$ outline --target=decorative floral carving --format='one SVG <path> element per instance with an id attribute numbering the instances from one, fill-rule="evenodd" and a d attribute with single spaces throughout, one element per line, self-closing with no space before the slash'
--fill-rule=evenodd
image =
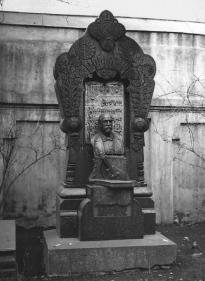
<path id="1" fill-rule="evenodd" d="M 138 133 L 134 133 L 132 137 L 132 149 L 136 152 L 140 151 L 143 147 L 145 143 L 144 142 L 144 134 L 140 132 L 136 132 Z"/>
<path id="2" fill-rule="evenodd" d="M 104 11 L 97 20 L 89 25 L 85 34 L 73 44 L 68 53 L 63 53 L 57 58 L 54 70 L 54 76 L 56 80 L 56 92 L 60 106 L 62 117 L 66 120 L 71 120 L 68 118 L 75 117 L 81 120 L 83 110 L 84 90 L 84 81 L 89 78 L 97 77 L 105 81 L 113 79 L 120 79 L 126 82 L 127 87 L 126 92 L 129 96 L 129 105 L 131 124 L 138 118 L 142 118 L 146 121 L 150 105 L 154 88 L 154 77 L 156 70 L 155 62 L 151 56 L 144 54 L 139 45 L 132 39 L 126 36 L 124 26 L 117 21 L 109 11 Z M 131 126 L 130 141 L 128 145 L 136 151 L 142 150 L 144 143 L 144 133 L 136 131 L 136 126 Z M 80 130 L 81 126 L 76 126 L 76 131 Z"/>
<path id="3" fill-rule="evenodd" d="M 96 50 L 95 45 L 89 37 L 83 37 L 76 41 L 76 42 L 74 47 L 76 56 L 77 56 L 79 60 L 87 60 L 93 57 L 94 57 Z"/>
<path id="4" fill-rule="evenodd" d="M 111 79 L 115 77 L 117 73 L 117 71 L 113 69 L 106 69 L 105 68 L 97 70 L 97 75 L 102 78 L 106 80 Z"/>

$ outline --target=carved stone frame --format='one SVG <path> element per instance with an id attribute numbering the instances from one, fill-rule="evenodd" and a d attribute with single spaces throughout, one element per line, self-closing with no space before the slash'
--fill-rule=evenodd
<path id="1" fill-rule="evenodd" d="M 115 80 L 126 81 L 125 95 L 129 95 L 128 102 L 128 106 L 130 110 L 129 117 L 129 127 L 128 129 L 130 133 L 128 146 L 131 156 L 134 152 L 136 162 L 137 174 L 135 178 L 141 186 L 144 182 L 144 176 L 143 167 L 144 157 L 143 153 L 144 139 L 144 132 L 149 128 L 149 123 L 147 118 L 155 84 L 153 79 L 156 71 L 155 61 L 151 56 L 144 54 L 140 46 L 132 39 L 125 35 L 126 30 L 109 11 L 105 10 L 100 15 L 95 21 L 89 25 L 84 35 L 74 43 L 68 52 L 62 54 L 57 58 L 54 70 L 54 76 L 56 80 L 55 89 L 59 104 L 62 118 L 61 128 L 67 135 L 69 154 L 66 172 L 65 186 L 70 187 L 77 187 L 80 185 L 76 178 L 76 167 L 78 160 L 79 152 L 83 146 L 83 135 L 82 124 L 83 120 L 84 84 L 85 80 L 90 79 L 100 79 L 105 82 Z"/>

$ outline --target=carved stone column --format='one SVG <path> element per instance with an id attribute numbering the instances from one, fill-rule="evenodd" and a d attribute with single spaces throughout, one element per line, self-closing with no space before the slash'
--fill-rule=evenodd
<path id="1" fill-rule="evenodd" d="M 62 123 L 61 124 L 61 130 L 66 133 L 66 167 L 64 183 L 64 187 L 67 188 L 71 188 L 80 187 L 79 180 L 78 178 L 77 180 L 76 174 L 77 162 L 80 149 L 80 136 L 79 131 L 81 130 L 82 126 L 81 122 L 79 118 L 80 117 L 71 117 L 68 119 L 64 119 Z"/>
<path id="2" fill-rule="evenodd" d="M 81 201 L 85 196 L 85 189 L 81 188 L 80 187 L 79 177 L 76 175 L 77 171 L 77 163 L 79 158 L 80 148 L 81 147 L 80 140 L 80 131 L 82 127 L 81 121 L 79 117 L 72 116 L 61 121 L 61 129 L 66 135 L 66 161 L 64 181 L 58 190 L 57 195 L 57 232 L 60 237 L 75 237 L 78 231 L 77 212 L 78 207 Z"/>
<path id="3" fill-rule="evenodd" d="M 134 119 L 132 123 L 132 128 L 134 132 L 133 135 L 133 140 L 132 147 L 135 152 L 136 152 L 137 156 L 137 163 L 136 161 L 137 169 L 137 182 L 138 186 L 142 186 L 145 185 L 144 172 L 144 144 L 145 146 L 144 137 L 144 133 L 149 127 L 149 120 L 141 117 L 138 117 Z"/>

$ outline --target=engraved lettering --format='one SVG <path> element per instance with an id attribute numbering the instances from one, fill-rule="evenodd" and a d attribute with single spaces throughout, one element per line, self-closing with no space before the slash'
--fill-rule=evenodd
<path id="1" fill-rule="evenodd" d="M 88 82 L 85 86 L 86 89 L 85 94 L 85 139 L 87 143 L 90 143 L 90 139 L 96 132 L 97 125 L 97 120 L 101 113 L 110 113 L 114 118 L 113 131 L 118 132 L 124 138 L 124 91 L 123 84 L 119 82 L 110 82 L 105 85 L 101 83 L 97 82 Z"/>

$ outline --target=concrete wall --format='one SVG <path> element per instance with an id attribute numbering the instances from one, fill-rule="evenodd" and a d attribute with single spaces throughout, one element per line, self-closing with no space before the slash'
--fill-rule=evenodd
<path id="1" fill-rule="evenodd" d="M 141 1 L 131 0 L 122 1 L 116 0 L 74 0 L 40 0 L 36 1 L 30 0 L 3 0 L 1 9 L 4 11 L 11 11 L 31 13 L 58 14 L 86 15 L 86 16 L 90 15 L 97 16 L 102 10 L 108 9 L 117 16 L 126 17 L 145 18 L 145 19 L 149 18 L 173 20 L 186 21 L 201 22 L 205 22 L 205 5 L 204 0 L 199 0 L 195 1 L 191 0 L 172 0 L 164 2 L 164 0 L 145 0 Z"/>
<path id="2" fill-rule="evenodd" d="M 63 149 L 64 137 L 59 128 L 59 111 L 54 91 L 53 66 L 57 56 L 70 48 L 71 44 L 83 34 L 85 27 L 94 19 L 90 17 L 74 17 L 4 13 L 4 18 L 0 30 L 0 48 L 1 52 L 0 61 L 0 102 L 1 138 L 7 136 L 8 130 L 16 123 L 16 157 L 11 168 L 11 177 L 15 177 L 22 169 L 35 161 L 36 157 L 41 159 L 14 182 L 7 197 L 7 215 L 17 218 L 18 223 L 27 227 L 36 226 L 50 226 L 55 225 L 55 193 L 58 186 L 63 177 L 64 153 Z M 205 47 L 204 24 L 189 23 L 189 28 L 183 22 L 151 21 L 123 18 L 119 20 L 124 23 L 128 31 L 127 35 L 136 40 L 141 46 L 145 52 L 153 56 L 157 64 L 156 85 L 150 113 L 151 123 L 150 129 L 146 134 L 145 158 L 146 178 L 153 191 L 156 206 L 158 222 L 171 222 L 175 213 L 185 216 L 194 221 L 204 221 L 205 202 L 204 173 L 204 151 L 205 145 L 203 140 L 205 124 L 203 102 L 204 104 L 205 68 Z M 53 150 L 57 143 L 57 149 Z"/>

